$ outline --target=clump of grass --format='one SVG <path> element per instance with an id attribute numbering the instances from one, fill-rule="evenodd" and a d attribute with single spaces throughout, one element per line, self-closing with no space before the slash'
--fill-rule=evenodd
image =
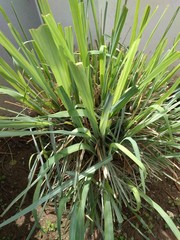
<path id="1" fill-rule="evenodd" d="M 103 28 L 99 25 L 94 1 L 88 1 L 93 13 L 97 37 L 95 45 L 89 36 L 88 12 L 84 1 L 69 1 L 78 48 L 78 52 L 74 50 L 74 38 L 72 27 L 63 27 L 55 22 L 47 0 L 38 0 L 44 23 L 37 29 L 30 30 L 32 38 L 28 45 L 23 40 L 3 11 L 11 31 L 19 46 L 19 51 L 14 47 L 4 34 L 0 32 L 0 43 L 12 57 L 17 66 L 13 70 L 2 58 L 0 62 L 0 73 L 12 87 L 0 87 L 0 93 L 7 94 L 13 97 L 29 109 L 35 111 L 38 116 L 34 117 L 26 115 L 23 111 L 13 118 L 1 117 L 0 122 L 1 131 L 0 137 L 27 136 L 32 136 L 37 152 L 35 160 L 30 162 L 29 182 L 27 188 L 15 198 L 3 214 L 20 199 L 24 199 L 30 188 L 36 185 L 32 205 L 26 208 L 2 223 L 0 227 L 4 226 L 32 210 L 35 220 L 35 224 L 27 239 L 30 238 L 40 218 L 36 209 L 40 204 L 44 207 L 49 201 L 53 201 L 57 217 L 57 229 L 61 240 L 61 219 L 65 210 L 70 220 L 69 236 L 71 240 L 84 239 L 85 233 L 87 237 L 97 232 L 99 239 L 114 239 L 114 229 L 115 223 L 121 225 L 126 216 L 122 211 L 123 206 L 127 207 L 137 216 L 144 200 L 158 212 L 172 230 L 175 236 L 179 237 L 179 231 L 169 216 L 148 196 L 146 188 L 146 180 L 150 174 L 157 175 L 159 171 L 172 166 L 171 159 L 178 159 L 179 141 L 179 89 L 180 77 L 171 85 L 171 79 L 178 70 L 180 65 L 169 67 L 179 59 L 180 55 L 176 48 L 180 38 L 177 36 L 172 47 L 165 53 L 165 47 L 167 42 L 166 34 L 171 25 L 169 24 L 154 52 L 149 60 L 144 52 L 138 50 L 143 32 L 156 11 L 151 12 L 148 5 L 138 26 L 138 20 L 140 1 L 138 0 L 133 21 L 129 48 L 124 47 L 120 42 L 121 36 L 128 12 L 127 3 L 117 1 L 114 25 L 110 38 L 106 39 Z M 162 16 L 147 40 L 146 48 L 162 18 Z M 106 21 L 106 10 L 102 21 Z M 40 164 L 37 177 L 35 174 Z M 177 16 L 178 10 L 172 20 Z"/>

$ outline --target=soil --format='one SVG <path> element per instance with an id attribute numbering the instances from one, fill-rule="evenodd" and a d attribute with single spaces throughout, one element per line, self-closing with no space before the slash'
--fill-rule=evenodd
<path id="1" fill-rule="evenodd" d="M 15 138 L 11 139 L 0 139 L 0 215 L 4 210 L 19 193 L 26 187 L 29 170 L 29 158 L 35 151 L 33 143 L 26 138 Z M 145 229 L 135 216 L 129 215 L 127 220 L 125 220 L 121 230 L 116 229 L 117 240 L 139 240 L 144 239 L 132 226 L 133 223 L 144 234 L 149 237 L 150 240 L 176 240 L 176 239 L 166 224 L 155 211 L 151 209 L 146 204 L 144 207 L 139 213 L 141 217 L 143 217 L 148 225 L 154 236 Z M 154 179 L 148 185 L 149 189 L 148 193 L 150 197 L 162 207 L 171 217 L 177 226 L 180 225 L 180 195 L 179 186 L 169 179 L 170 178 L 163 177 L 161 182 Z M 0 240 L 25 240 L 34 224 L 33 214 L 29 213 L 16 221 L 0 229 Z M 41 218 L 40 223 L 42 230 L 36 229 L 33 235 L 30 239 L 35 240 L 54 240 L 58 238 L 56 223 L 56 217 L 52 206 L 49 204 Z M 17 202 L 4 216 L 0 218 L 1 222 L 14 214 L 18 211 L 20 202 Z M 63 240 L 68 240 L 68 221 L 64 215 L 62 223 Z M 27 195 L 21 209 L 26 207 L 32 203 L 33 191 L 32 189 Z M 177 174 L 170 172 L 170 174 L 178 180 Z M 37 211 L 41 211 L 40 206 Z"/>

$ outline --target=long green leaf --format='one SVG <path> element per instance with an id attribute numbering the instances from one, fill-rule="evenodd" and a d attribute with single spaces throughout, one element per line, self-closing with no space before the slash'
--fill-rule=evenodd
<path id="1" fill-rule="evenodd" d="M 63 53 L 63 49 L 57 47 L 56 45 L 49 29 L 46 25 L 42 25 L 42 26 L 35 30 L 31 30 L 31 34 L 38 45 L 38 46 L 46 60 L 46 61 L 51 68 L 55 77 L 58 86 L 63 86 L 69 97 L 70 95 L 71 87 L 71 83 L 69 73 L 67 62 L 67 60 L 64 55 Z"/>
<path id="2" fill-rule="evenodd" d="M 36 130 L 31 132 L 27 130 L 23 130 L 19 131 L 15 130 L 3 131 L 0 132 L 0 137 L 14 137 L 18 136 L 22 137 L 25 136 L 38 135 L 50 134 L 50 133 L 66 135 L 76 136 L 86 138 L 90 138 L 91 134 L 89 130 L 84 128 L 80 128 L 78 129 L 74 129 L 73 131 L 59 130 L 50 131 L 44 130 L 45 131 L 40 130 Z M 37 122 L 33 123 L 24 123 L 26 126 L 26 128 L 41 127 L 49 125 L 51 125 L 47 122 Z M 18 127 L 21 123 L 20 122 L 17 125 L 17 129 Z M 15 124 L 11 126 L 15 126 L 16 128 L 16 124 Z M 22 124 L 23 126 L 23 123 Z"/>
<path id="3" fill-rule="evenodd" d="M 130 137 L 125 137 L 127 138 L 124 138 L 122 142 L 127 141 L 129 141 L 130 142 L 132 146 L 136 157 L 142 162 L 139 148 L 137 143 L 134 139 Z M 145 178 L 144 173 L 142 169 L 140 169 L 141 182 L 143 189 L 144 193 L 146 193 L 145 182 Z"/>
<path id="4" fill-rule="evenodd" d="M 28 185 L 25 190 L 22 191 L 9 205 L 1 215 L 2 218 L 6 212 L 21 198 L 36 184 L 38 184 L 39 181 L 41 181 L 47 172 L 52 168 L 53 164 L 54 164 L 64 158 L 65 158 L 71 154 L 81 150 L 86 150 L 92 152 L 94 155 L 94 153 L 90 147 L 86 144 L 81 143 L 77 143 L 65 148 L 59 152 L 58 152 L 53 156 L 49 158 L 48 159 L 41 167 L 41 168 L 37 177 L 31 184 L 32 185 Z"/>
<path id="5" fill-rule="evenodd" d="M 69 3 L 71 10 L 73 21 L 75 31 L 78 44 L 78 45 L 80 52 L 82 60 L 84 66 L 87 67 L 89 66 L 88 51 L 87 35 L 87 31 L 84 30 L 84 24 L 85 24 L 82 19 L 80 8 L 80 6 L 84 4 L 83 2 L 79 2 L 78 0 L 72 0 L 74 1 L 69 0 Z M 84 9 L 84 6 L 83 7 Z"/>
<path id="6" fill-rule="evenodd" d="M 67 43 L 65 36 L 61 29 L 61 25 L 59 24 L 57 25 L 54 18 L 53 19 L 53 15 L 48 14 L 48 15 L 43 16 L 43 18 L 46 24 L 47 24 L 50 31 L 53 39 L 57 47 L 57 48 L 61 48 L 61 49 L 65 56 L 67 56 L 70 60 L 70 61 L 74 62 L 74 54 L 72 52 L 72 45 L 70 49 Z M 71 32 L 72 34 L 72 31 Z"/>
<path id="7" fill-rule="evenodd" d="M 50 6 L 48 0 L 39 0 L 37 1 L 41 12 L 43 15 L 50 14 L 52 14 L 52 12 L 50 8 Z"/>
<path id="8" fill-rule="evenodd" d="M 136 0 L 136 7 L 135 11 L 133 24 L 132 29 L 132 31 L 130 43 L 130 47 L 133 45 L 136 38 L 137 30 L 138 22 L 139 12 L 140 4 L 140 0 Z"/>
<path id="9" fill-rule="evenodd" d="M 96 137 L 97 136 L 99 135 L 99 131 L 98 127 L 97 122 L 94 111 L 94 107 L 93 100 L 91 92 L 89 83 L 88 78 L 86 74 L 85 70 L 82 64 L 83 63 L 74 64 L 71 62 L 70 61 L 69 66 L 71 70 L 71 73 L 73 77 L 78 89 L 88 116 L 92 128 Z"/>
<path id="10" fill-rule="evenodd" d="M 133 161 L 142 169 L 145 176 L 146 176 L 146 169 L 143 163 L 133 154 L 125 147 L 122 145 L 118 143 L 112 143 L 110 146 L 111 152 L 113 148 L 118 149 L 124 153 L 126 155 Z"/>
<path id="11" fill-rule="evenodd" d="M 60 86 L 57 90 L 61 99 L 64 104 L 64 105 L 68 111 L 69 115 L 70 116 L 71 116 L 73 122 L 76 127 L 83 127 L 80 117 L 79 118 L 78 113 L 72 101 L 67 94 L 62 86 Z"/>
<path id="12" fill-rule="evenodd" d="M 49 88 L 46 80 L 40 69 L 38 71 L 37 66 L 35 66 L 31 65 L 25 58 L 13 45 L 8 39 L 1 31 L 0 34 L 0 43 L 9 53 L 17 62 L 19 65 L 28 75 L 32 77 L 33 81 L 34 81 L 47 93 L 51 95 L 54 99 L 55 101 L 56 97 L 54 95 L 53 91 L 50 89 Z"/>
<path id="13" fill-rule="evenodd" d="M 78 208 L 78 215 L 76 217 L 77 224 L 76 239 L 84 239 L 85 233 L 85 226 L 84 222 L 85 218 L 85 210 L 87 198 L 89 190 L 90 184 L 90 177 L 88 180 L 88 177 L 86 181 L 85 182 L 85 186 L 84 184 L 82 192 L 81 197 Z"/>
<path id="14" fill-rule="evenodd" d="M 134 196 L 136 203 L 136 208 L 133 208 L 131 207 L 132 210 L 136 212 L 140 210 L 141 206 L 141 200 L 139 191 L 137 187 L 132 185 L 133 184 L 128 184 Z"/>
<path id="15" fill-rule="evenodd" d="M 126 57 L 124 61 L 124 67 L 120 76 L 118 80 L 116 89 L 114 93 L 113 104 L 114 106 L 120 98 L 125 87 L 127 83 L 129 74 L 132 68 L 135 55 L 137 51 L 140 41 L 140 39 L 137 39 L 132 45 L 128 52 Z"/>
<path id="16" fill-rule="evenodd" d="M 162 62 L 158 64 L 156 68 L 154 68 L 152 72 L 145 78 L 143 82 L 140 86 L 140 89 L 144 89 L 151 80 L 152 82 L 152 79 L 155 79 L 161 72 L 166 70 L 170 65 L 180 58 L 180 52 L 173 52 L 167 59 L 160 61 Z"/>
<path id="17" fill-rule="evenodd" d="M 110 198 L 109 199 L 108 193 L 104 192 L 104 239 L 107 240 L 111 239 L 112 240 L 114 239 L 114 232 L 113 227 L 112 212 Z"/>
<path id="18" fill-rule="evenodd" d="M 72 211 L 71 221 L 69 233 L 69 239 L 71 240 L 75 240 L 78 238 L 76 238 L 78 222 L 77 215 L 78 217 L 78 203 L 76 202 L 73 207 L 73 213 Z"/>
<path id="19" fill-rule="evenodd" d="M 164 210 L 155 202 L 149 197 L 143 193 L 141 191 L 140 194 L 143 199 L 144 197 L 145 202 L 146 200 L 150 205 L 151 206 L 158 212 L 167 224 L 172 231 L 172 232 L 176 237 L 179 240 L 180 240 L 180 232 L 172 220 Z"/>
<path id="20" fill-rule="evenodd" d="M 63 212 L 65 208 L 67 201 L 68 203 L 69 198 L 68 197 L 64 197 L 60 199 L 58 208 L 57 217 L 57 224 L 58 232 L 60 240 L 61 240 L 61 224 Z"/>

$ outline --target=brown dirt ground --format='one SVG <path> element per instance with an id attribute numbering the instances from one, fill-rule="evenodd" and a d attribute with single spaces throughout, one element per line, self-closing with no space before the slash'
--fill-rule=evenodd
<path id="1" fill-rule="evenodd" d="M 30 157 L 34 152 L 34 148 L 31 142 L 28 143 L 28 139 L 22 138 L 15 138 L 11 139 L 0 139 L 0 215 L 11 201 L 26 187 L 28 174 L 29 170 L 28 166 Z M 158 216 L 155 211 L 150 210 L 148 206 L 145 210 L 141 210 L 140 214 L 146 219 L 146 222 L 153 233 L 154 237 L 149 234 L 142 226 L 134 216 L 129 215 L 128 220 L 124 221 L 121 232 L 117 230 L 117 240 L 140 240 L 144 238 L 133 229 L 129 223 L 129 220 L 140 229 L 145 234 L 149 237 L 150 240 L 177 240 L 168 228 L 164 221 Z M 149 196 L 162 207 L 174 220 L 177 226 L 180 225 L 180 193 L 178 185 L 167 178 L 163 177 L 163 181 L 152 180 L 151 184 L 149 184 Z M 34 223 L 33 215 L 30 213 L 19 219 L 15 222 L 1 229 L 0 230 L 0 240 L 25 240 L 29 233 Z M 44 234 L 41 230 L 36 229 L 30 240 L 53 240 L 58 239 L 56 228 L 56 219 L 53 208 L 50 204 L 45 210 L 45 213 L 42 215 L 40 223 L 44 230 Z M 68 222 L 65 215 L 62 222 L 63 239 L 68 240 Z M 18 203 L 10 209 L 7 214 L 0 219 L 2 221 L 13 215 L 18 209 L 19 203 Z M 27 207 L 32 202 L 33 190 L 27 194 L 25 202 L 21 208 Z M 38 207 L 38 211 L 42 210 Z"/>

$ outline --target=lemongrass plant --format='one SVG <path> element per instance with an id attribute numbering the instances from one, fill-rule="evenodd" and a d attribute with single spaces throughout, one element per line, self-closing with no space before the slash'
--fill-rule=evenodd
<path id="1" fill-rule="evenodd" d="M 32 204 L 0 224 L 0 228 L 6 225 L 32 210 L 35 220 L 35 224 L 26 239 L 30 239 L 34 229 L 39 226 L 38 222 L 40 217 L 36 209 L 40 205 L 46 206 L 49 201 L 53 201 L 57 217 L 57 227 L 60 240 L 62 235 L 61 230 L 61 219 L 65 209 L 67 216 L 70 220 L 69 235 L 70 240 L 88 239 L 96 231 L 99 235 L 99 239 L 114 240 L 115 226 L 121 227 L 126 215 L 122 210 L 124 205 L 137 216 L 144 200 L 156 210 L 166 222 L 176 237 L 179 238 L 179 231 L 171 219 L 162 208 L 149 197 L 146 187 L 146 181 L 151 174 L 157 176 L 166 168 L 172 166 L 171 158 L 178 160 L 180 123 L 179 118 L 179 93 L 178 89 L 180 78 L 172 81 L 174 75 L 179 70 L 180 66 L 171 67 L 180 57 L 177 47 L 180 38 L 179 34 L 175 39 L 173 46 L 165 52 L 167 42 L 166 35 L 173 21 L 178 13 L 178 9 L 149 60 L 143 51 L 138 50 L 144 31 L 157 9 L 152 12 L 149 5 L 144 11 L 141 21 L 138 20 L 140 0 L 137 1 L 131 33 L 130 43 L 128 48 L 122 45 L 120 39 L 128 13 L 127 3 L 117 2 L 113 28 L 111 36 L 107 39 L 98 19 L 94 0 L 88 1 L 69 0 L 73 23 L 73 28 L 70 26 L 63 28 L 61 24 L 56 23 L 47 0 L 38 0 L 39 6 L 44 23 L 38 28 L 29 30 L 33 39 L 29 43 L 24 42 L 3 10 L 1 10 L 20 49 L 16 49 L 1 31 L 0 36 L 0 43 L 13 59 L 16 67 L 12 68 L 1 58 L 0 62 L 0 73 L 10 86 L 0 86 L 0 93 L 9 95 L 21 103 L 24 108 L 36 112 L 36 117 L 28 116 L 25 111 L 18 113 L 16 117 L 0 117 L 1 137 L 32 136 L 37 150 L 37 157 L 30 165 L 29 182 L 27 188 L 13 200 L 4 212 L 2 216 L 18 201 L 24 199 L 29 189 L 36 185 Z M 95 44 L 91 38 L 91 31 L 88 17 L 87 4 L 92 10 L 97 35 Z M 146 40 L 145 50 L 159 26 L 165 11 Z M 40 161 L 41 167 L 37 176 L 35 174 Z M 106 22 L 106 11 L 102 22 Z M 74 42 L 78 45 L 75 52 Z M 72 28 L 76 36 L 75 42 Z"/>

